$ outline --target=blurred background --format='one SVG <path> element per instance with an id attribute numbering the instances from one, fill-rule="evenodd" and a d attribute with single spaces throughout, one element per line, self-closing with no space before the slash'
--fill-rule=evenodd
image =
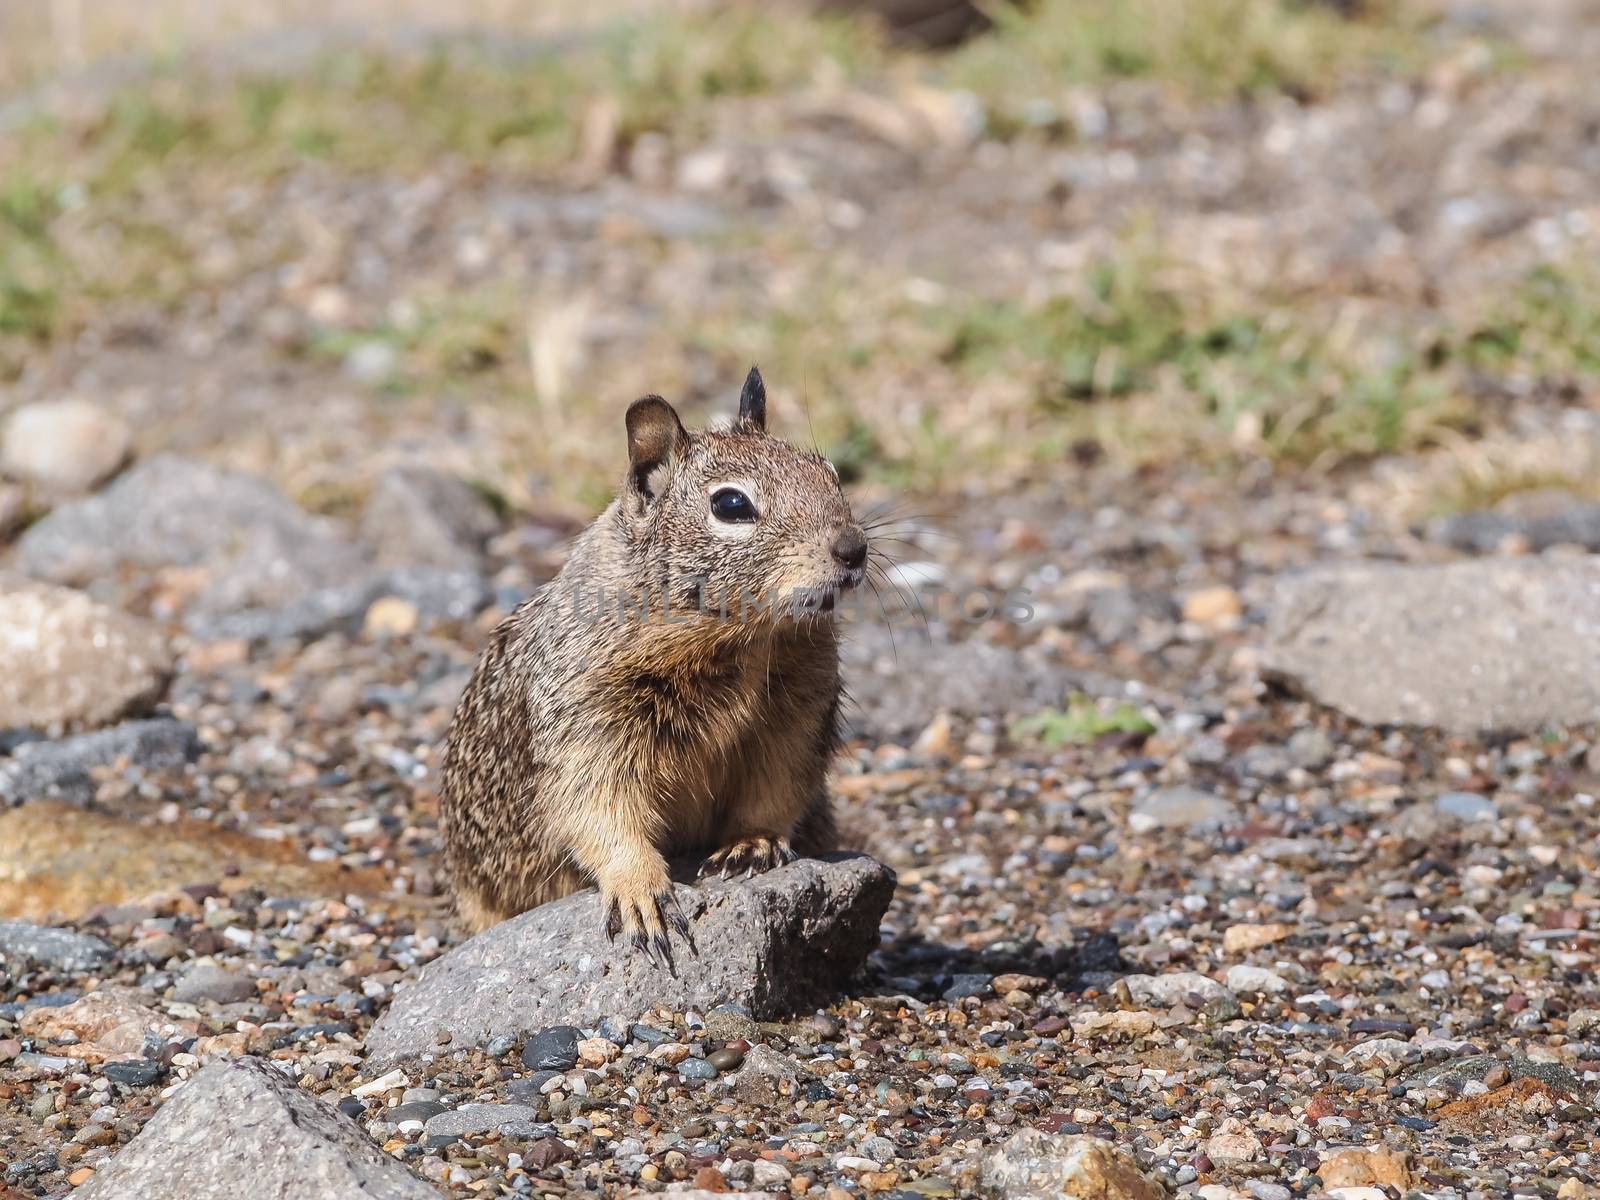
<path id="1" fill-rule="evenodd" d="M 353 514 L 384 467 L 420 457 L 470 478 L 509 505 L 584 516 L 603 501 L 617 471 L 621 411 L 639 393 L 659 390 L 698 419 L 726 408 L 748 363 L 764 365 L 783 430 L 818 443 L 865 485 L 935 497 L 1135 486 L 1157 495 L 1169 473 L 1351 496 L 1402 524 L 1536 490 L 1595 488 L 1594 378 L 1600 366 L 1598 5 L 1587 0 L 1038 0 L 1018 7 L 925 0 L 775 2 L 276 0 L 251 6 L 18 0 L 0 11 L 0 410 L 72 394 L 126 423 L 135 458 L 170 449 L 267 475 L 314 511 Z M 13 527 L 52 503 L 15 465 L 4 503 Z"/>
<path id="2" fill-rule="evenodd" d="M 748 366 L 763 367 L 775 431 L 828 452 L 874 526 L 882 601 L 926 583 L 1032 593 L 1033 620 L 855 626 L 843 646 L 849 740 L 833 783 L 847 837 L 901 872 L 873 976 L 921 997 L 913 1016 L 850 1021 L 856 1083 L 809 1101 L 847 1148 L 893 1104 L 930 1122 L 886 1147 L 927 1196 L 974 1194 L 980 1147 L 1053 1111 L 1049 1129 L 1107 1129 L 1173 1178 L 1207 1186 L 1217 1160 L 1248 1158 L 1252 1196 L 1304 1194 L 1330 1139 L 1413 1145 L 1465 1193 L 1572 1195 L 1594 1146 L 1597 714 L 1600 493 L 1600 0 L 696 0 L 0 0 L 0 956 L 0 1064 L 23 1048 L 96 1055 L 101 1025 L 52 1042 L 49 1015 L 17 1014 L 114 978 L 144 997 L 122 1030 L 177 1028 L 155 1004 L 199 962 L 241 975 L 185 989 L 185 1028 L 115 1094 L 53 1077 L 0 1086 L 0 1194 L 65 1195 L 138 1130 L 177 1050 L 294 1059 L 314 1092 L 353 1086 L 357 1041 L 408 975 L 451 941 L 438 841 L 438 763 L 453 709 L 490 629 L 546 579 L 623 475 L 627 404 L 659 391 L 694 424 L 731 412 Z M 1346 1034 L 1540 1054 L 1488 1098 L 1409 1090 L 1343 1045 Z M 464 1197 L 531 1187 L 506 1148 L 386 1143 Z M 543 1157 L 542 1177 L 594 1196 L 658 1174 L 608 1163 L 597 1129 L 574 1164 Z M 1157 1042 L 1082 1041 L 1132 1018 L 1123 970 L 1165 974 Z M 792 1115 L 763 1099 L 726 1139 L 746 1179 Z M 1016 1075 L 997 1029 L 1060 1033 L 1072 1019 L 1075 1048 Z M 725 1119 L 646 1066 L 640 1104 L 722 1131 Z M 953 1047 L 986 1064 L 994 1094 L 936 1083 Z M 510 1071 L 481 1058 L 437 1086 L 486 1099 Z M 814 1197 L 847 1169 L 819 1154 Z M 649 1130 L 618 1100 L 616 1131 Z"/>

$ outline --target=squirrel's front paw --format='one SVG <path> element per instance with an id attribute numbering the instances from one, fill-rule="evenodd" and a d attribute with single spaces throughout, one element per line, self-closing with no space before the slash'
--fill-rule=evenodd
<path id="1" fill-rule="evenodd" d="M 793 861 L 798 857 L 784 837 L 752 836 L 740 839 L 720 849 L 707 858 L 700 871 L 701 877 L 715 873 L 727 878 L 743 871 L 746 877 L 781 866 Z"/>
<path id="2" fill-rule="evenodd" d="M 654 868 L 614 873 L 600 881 L 600 896 L 606 921 L 605 928 L 608 938 L 614 942 L 619 933 L 626 935 L 637 949 L 675 973 L 669 929 L 675 932 L 697 954 L 688 921 L 680 909 L 664 864 L 656 864 Z"/>

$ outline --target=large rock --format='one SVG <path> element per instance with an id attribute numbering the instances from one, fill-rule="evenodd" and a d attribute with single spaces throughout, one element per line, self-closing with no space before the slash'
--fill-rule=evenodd
<path id="1" fill-rule="evenodd" d="M 38 925 L 28 921 L 0 921 L 0 958 L 33 963 L 69 972 L 90 972 L 105 966 L 114 955 L 114 948 L 102 939 L 71 930 Z"/>
<path id="2" fill-rule="evenodd" d="M 51 582 L 83 585 L 108 598 L 123 598 L 126 588 L 149 589 L 148 573 L 168 572 L 183 598 L 185 624 L 197 637 L 265 639 L 317 636 L 334 629 L 359 630 L 368 607 L 381 597 L 399 597 L 428 619 L 459 619 L 476 614 L 488 597 L 487 587 L 476 569 L 422 565 L 381 569 L 337 522 L 307 514 L 264 479 L 164 455 L 141 463 L 101 494 L 63 506 L 27 530 L 18 543 L 14 562 L 23 573 Z"/>
<path id="3" fill-rule="evenodd" d="M 163 694 L 171 674 L 172 657 L 164 638 L 150 626 L 101 605 L 82 592 L 36 585 L 8 588 L 0 582 L 0 729 L 28 728 L 58 733 L 67 729 L 95 727 L 149 706 Z"/>
<path id="4" fill-rule="evenodd" d="M 88 490 L 111 476 L 127 459 L 132 439 L 126 421 L 85 400 L 69 399 L 25 405 L 11 414 L 0 437 L 0 472 L 53 492 L 74 493 Z"/>
<path id="5" fill-rule="evenodd" d="M 209 1064 L 169 1098 L 135 1139 L 73 1195 L 84 1200 L 231 1200 L 242 1195 L 280 1200 L 438 1200 L 439 1193 L 380 1150 L 350 1119 L 301 1089 L 271 1066 L 256 1059 L 241 1058 Z"/>
<path id="6" fill-rule="evenodd" d="M 1085 1135 L 1061 1136 L 1027 1128 L 1014 1135 L 983 1160 L 982 1183 L 989 1192 L 1009 1200 L 1165 1200 L 1166 1190 L 1143 1173 L 1129 1154 L 1111 1142 Z"/>
<path id="7" fill-rule="evenodd" d="M 0 760 L 0 802 L 19 803 L 48 798 L 83 804 L 93 799 L 95 788 L 94 771 L 117 764 L 151 770 L 178 768 L 197 757 L 202 747 L 195 727 L 186 722 L 165 718 L 126 722 L 108 729 L 52 741 L 39 741 L 24 743 L 10 760 Z"/>
<path id="8" fill-rule="evenodd" d="M 142 462 L 101 493 L 61 507 L 28 529 L 17 545 L 16 566 L 35 578 L 68 585 L 109 587 L 123 568 L 150 570 L 174 567 L 195 568 L 204 580 L 190 608 L 211 613 L 287 604 L 315 589 L 347 581 L 363 557 L 332 522 L 306 514 L 269 483 L 251 476 L 167 455 Z"/>
<path id="9" fill-rule="evenodd" d="M 1486 559 L 1446 565 L 1412 566 L 1369 564 L 1341 566 L 1283 578 L 1278 583 L 1262 659 L 1262 671 L 1365 723 L 1433 726 L 1457 733 L 1534 730 L 1546 726 L 1600 722 L 1600 562 L 1586 558 Z"/>
<path id="10" fill-rule="evenodd" d="M 376 479 L 363 514 L 362 537 L 383 562 L 395 565 L 421 564 L 468 569 L 477 565 L 485 542 L 499 530 L 498 515 L 482 494 L 461 479 L 419 465 L 390 468 Z"/>
<path id="11" fill-rule="evenodd" d="M 657 1005 L 704 1011 L 724 1003 L 742 1003 L 758 1021 L 824 1003 L 854 975 L 878 940 L 880 920 L 894 891 L 894 873 L 866 855 L 841 854 L 799 861 L 747 880 L 709 882 L 676 890 L 699 950 L 698 958 L 681 948 L 676 976 L 627 945 L 607 941 L 596 893 L 588 891 L 547 904 L 487 930 L 426 967 L 398 995 L 367 1038 L 370 1060 L 382 1064 L 437 1049 L 436 1034 L 448 1030 L 456 1046 L 485 1043 L 493 1037 L 563 1024 L 593 1026 L 606 1017 L 630 1019 Z"/>

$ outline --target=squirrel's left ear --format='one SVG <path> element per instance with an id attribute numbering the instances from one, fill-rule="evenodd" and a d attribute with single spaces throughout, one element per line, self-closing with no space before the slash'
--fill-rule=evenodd
<path id="1" fill-rule="evenodd" d="M 647 500 L 653 497 L 652 475 L 682 453 L 688 444 L 688 436 L 676 412 L 670 404 L 658 395 L 650 395 L 635 401 L 626 412 L 626 425 L 630 463 L 629 480 L 634 490 Z"/>
<path id="2" fill-rule="evenodd" d="M 758 368 L 753 365 L 744 381 L 739 403 L 738 424 L 764 432 L 766 428 L 766 396 L 764 383 Z"/>

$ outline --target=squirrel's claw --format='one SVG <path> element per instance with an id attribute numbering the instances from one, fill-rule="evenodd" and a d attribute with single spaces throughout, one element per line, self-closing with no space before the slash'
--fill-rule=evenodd
<path id="1" fill-rule="evenodd" d="M 786 839 L 779 837 L 754 836 L 741 839 L 721 848 L 707 858 L 699 871 L 702 878 L 713 873 L 728 880 L 742 873 L 746 880 L 758 872 L 764 872 L 794 861 L 798 856 L 792 849 Z"/>
<path id="2" fill-rule="evenodd" d="M 622 931 L 623 925 L 620 903 L 617 898 L 612 898 L 605 924 L 605 930 L 609 941 L 614 942 L 618 934 Z"/>
<path id="3" fill-rule="evenodd" d="M 618 935 L 625 935 L 634 949 L 675 975 L 676 967 L 669 932 L 676 932 L 695 956 L 699 954 L 691 933 L 689 923 L 669 886 L 665 891 L 637 900 L 614 894 L 604 898 L 606 916 L 604 927 L 609 941 L 616 942 Z"/>

